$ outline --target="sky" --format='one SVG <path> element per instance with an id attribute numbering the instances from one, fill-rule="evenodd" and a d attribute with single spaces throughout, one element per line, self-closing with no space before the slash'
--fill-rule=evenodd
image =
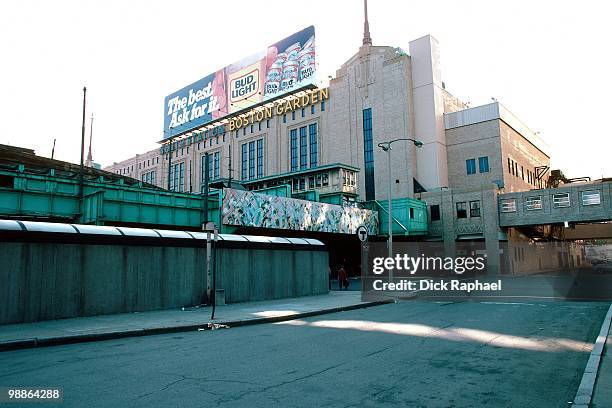
<path id="1" fill-rule="evenodd" d="M 93 113 L 93 159 L 105 166 L 157 147 L 163 131 L 163 97 L 229 64 L 248 56 L 309 25 L 315 25 L 319 79 L 326 79 L 358 50 L 361 43 L 363 27 L 363 4 L 361 0 L 314 0 L 289 3 L 265 1 L 111 1 L 42 1 L 20 0 L 0 3 L 0 143 L 33 148 L 39 156 L 50 156 L 54 138 L 56 142 L 55 158 L 79 163 L 82 114 L 82 87 L 87 86 L 87 138 Z M 612 177 L 612 134 L 609 126 L 612 62 L 609 42 L 612 37 L 612 5 L 604 1 L 424 1 L 369 0 L 368 8 L 373 45 L 397 46 L 407 50 L 409 41 L 430 33 L 440 42 L 442 74 L 447 90 L 473 106 L 488 103 L 495 97 L 549 144 L 552 168 L 559 168 L 569 177 Z"/>

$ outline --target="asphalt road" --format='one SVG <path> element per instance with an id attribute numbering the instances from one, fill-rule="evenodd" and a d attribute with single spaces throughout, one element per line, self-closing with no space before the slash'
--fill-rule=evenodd
<path id="1" fill-rule="evenodd" d="M 62 386 L 64 393 L 64 407 L 355 407 L 563 407 L 573 400 L 592 345 L 609 304 L 580 302 L 460 303 L 404 302 L 281 323 L 211 331 L 162 335 L 0 353 L 0 386 Z M 10 404 L 21 408 L 27 404 Z"/>

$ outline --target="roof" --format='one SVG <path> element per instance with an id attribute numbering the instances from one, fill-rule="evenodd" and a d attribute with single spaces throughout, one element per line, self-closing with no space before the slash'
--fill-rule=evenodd
<path id="1" fill-rule="evenodd" d="M 203 232 L 182 231 L 153 229 L 104 226 L 42 222 L 11 220 L 0 220 L 0 231 L 9 232 L 16 234 L 40 233 L 45 234 L 61 234 L 99 236 L 126 238 L 132 237 L 136 239 L 142 238 L 165 239 L 207 240 L 207 233 Z M 218 234 L 219 241 L 279 245 L 291 245 L 324 246 L 321 241 L 309 238 L 276 237 L 230 234 Z"/>

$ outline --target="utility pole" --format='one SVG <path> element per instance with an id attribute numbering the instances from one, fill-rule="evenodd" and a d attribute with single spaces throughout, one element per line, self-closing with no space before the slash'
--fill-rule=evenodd
<path id="1" fill-rule="evenodd" d="M 80 165 L 79 172 L 79 212 L 81 216 L 83 211 L 82 204 L 84 193 L 83 179 L 84 175 L 84 151 L 85 135 L 86 97 L 86 86 L 83 89 L 83 96 L 82 119 L 82 124 L 81 147 Z"/>
<path id="2" fill-rule="evenodd" d="M 168 178 L 167 189 L 170 190 L 171 190 L 171 181 L 172 173 L 171 169 L 172 165 L 172 146 L 173 144 L 172 139 L 169 144 L 168 163 Z"/>
<path id="3" fill-rule="evenodd" d="M 232 144 L 228 145 L 228 170 L 228 188 L 232 188 L 231 184 L 232 182 L 232 172 L 233 174 L 232 166 L 232 152 L 231 145 Z"/>
<path id="4" fill-rule="evenodd" d="M 209 219 L 208 197 L 209 195 L 209 183 L 210 177 L 209 173 L 210 165 L 210 155 L 207 153 L 205 153 L 204 160 L 204 189 L 203 193 L 204 197 L 204 224 L 208 223 Z"/>
<path id="5" fill-rule="evenodd" d="M 383 151 L 387 153 L 388 171 L 388 203 L 387 207 L 388 213 L 388 238 L 387 242 L 388 250 L 388 257 L 393 259 L 393 230 L 392 195 L 392 180 L 391 173 L 392 169 L 391 158 L 391 145 L 396 142 L 401 141 L 412 141 L 417 148 L 423 147 L 423 143 L 421 141 L 410 138 L 400 138 L 389 141 L 378 143 L 378 145 Z M 392 268 L 389 271 L 389 281 L 393 280 Z"/>

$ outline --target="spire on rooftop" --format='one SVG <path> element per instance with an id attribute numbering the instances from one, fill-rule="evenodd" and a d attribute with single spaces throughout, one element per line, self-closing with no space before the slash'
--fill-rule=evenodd
<path id="1" fill-rule="evenodd" d="M 364 0 L 364 17 L 365 15 L 364 24 L 364 28 L 363 45 L 372 45 L 372 41 L 369 30 L 368 16 L 367 11 L 367 0 Z"/>

